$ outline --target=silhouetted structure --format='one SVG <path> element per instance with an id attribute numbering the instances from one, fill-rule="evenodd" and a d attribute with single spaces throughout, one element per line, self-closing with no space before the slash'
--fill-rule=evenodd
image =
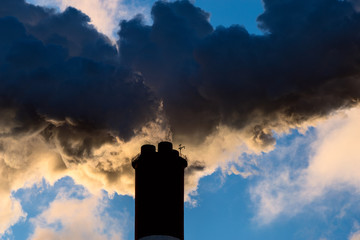
<path id="1" fill-rule="evenodd" d="M 172 143 L 168 142 L 160 142 L 158 145 L 158 151 L 157 153 L 154 145 L 143 145 L 141 148 L 141 154 L 131 163 L 136 172 L 135 185 L 135 240 L 149 240 L 153 239 L 162 240 L 171 240 L 184 239 L 184 170 L 187 166 L 187 161 L 183 158 L 179 156 L 179 152 L 172 149 Z"/>

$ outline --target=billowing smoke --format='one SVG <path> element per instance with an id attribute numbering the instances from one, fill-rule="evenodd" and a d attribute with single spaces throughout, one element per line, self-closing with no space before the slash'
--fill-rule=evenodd
<path id="1" fill-rule="evenodd" d="M 140 74 L 120 65 L 117 49 L 106 36 L 99 33 L 88 23 L 91 19 L 77 10 L 69 7 L 63 14 L 30 5 L 21 0 L 0 2 L 0 162 L 1 181 L 0 188 L 0 233 L 4 231 L 20 217 L 24 215 L 16 201 L 9 199 L 11 191 L 28 186 L 44 178 L 51 183 L 66 175 L 72 176 L 75 180 L 93 190 L 104 188 L 111 192 L 116 191 L 122 194 L 132 194 L 134 184 L 133 173 L 130 162 L 142 143 L 151 140 L 158 141 L 166 138 L 168 134 L 166 123 L 161 116 L 162 112 L 161 101 L 144 82 Z"/>
<path id="2" fill-rule="evenodd" d="M 265 12 L 257 18 L 264 35 L 252 35 L 239 25 L 213 28 L 209 22 L 209 14 L 194 6 L 188 1 L 156 2 L 152 9 L 153 25 L 146 25 L 140 15 L 131 20 L 121 22 L 117 46 L 113 46 L 111 41 L 89 24 L 90 18 L 74 8 L 68 8 L 62 13 L 28 4 L 21 0 L 1 0 L 0 7 L 0 167 L 1 177 L 0 194 L 7 196 L 0 206 L 15 210 L 10 213 L 0 209 L 0 232 L 4 231 L 20 217 L 24 215 L 16 202 L 7 200 L 12 191 L 33 183 L 44 177 L 52 183 L 66 174 L 91 189 L 104 189 L 122 194 L 132 194 L 134 181 L 130 161 L 143 143 L 155 143 L 161 140 L 171 140 L 188 146 L 187 152 L 190 163 L 187 174 L 188 191 L 195 188 L 199 178 L 214 171 L 218 166 L 226 168 L 233 173 L 247 176 L 250 172 L 241 172 L 228 164 L 244 152 L 268 151 L 274 147 L 275 141 L 273 134 L 307 126 L 339 109 L 357 106 L 360 95 L 359 77 L 360 71 L 360 15 L 357 11 L 356 1 L 322 0 L 264 0 Z M 239 160 L 236 165 L 244 166 Z"/>
<path id="3" fill-rule="evenodd" d="M 220 124 L 237 129 L 248 129 L 257 143 L 264 146 L 274 143 L 270 130 L 299 126 L 306 121 L 325 116 L 335 109 L 353 106 L 359 97 L 358 65 L 359 47 L 359 16 L 348 2 L 332 0 L 302 1 L 270 1 L 265 1 L 265 12 L 258 19 L 260 27 L 266 32 L 263 36 L 250 35 L 242 26 L 234 25 L 229 28 L 219 27 L 214 30 L 208 21 L 208 14 L 184 1 L 172 3 L 157 2 L 152 11 L 154 23 L 151 27 L 143 25 L 140 17 L 133 20 L 121 23 L 120 40 L 120 51 L 122 62 L 141 72 L 146 82 L 165 102 L 165 110 L 171 124 L 175 139 L 184 137 L 200 141 L 216 129 Z"/>

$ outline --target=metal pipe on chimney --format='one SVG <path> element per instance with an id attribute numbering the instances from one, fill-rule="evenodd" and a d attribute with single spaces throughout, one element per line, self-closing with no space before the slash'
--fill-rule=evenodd
<path id="1" fill-rule="evenodd" d="M 157 153 L 154 145 L 143 145 L 141 148 L 141 154 L 131 163 L 135 171 L 135 240 L 184 240 L 184 170 L 187 166 L 187 161 L 179 155 L 179 151 L 173 150 L 172 143 L 168 142 L 160 142 L 158 145 L 158 151 Z"/>

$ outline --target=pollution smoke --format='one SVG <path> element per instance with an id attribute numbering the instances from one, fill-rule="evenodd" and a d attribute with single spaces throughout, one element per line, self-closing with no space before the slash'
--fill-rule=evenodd
<path id="1" fill-rule="evenodd" d="M 209 22 L 209 14 L 186 0 L 171 2 L 157 1 L 152 8 L 152 25 L 145 24 L 142 15 L 121 22 L 116 46 L 104 35 L 98 32 L 90 23 L 89 17 L 74 8 L 67 8 L 63 13 L 25 3 L 24 0 L 1 0 L 0 7 L 0 169 L 2 178 L 0 192 L 8 200 L 11 192 L 43 177 L 52 183 L 64 175 L 71 175 L 75 180 L 91 189 L 105 189 L 110 192 L 116 191 L 121 194 L 133 194 L 134 174 L 131 168 L 131 159 L 142 144 L 170 140 L 187 145 L 189 163 L 186 179 L 188 192 L 195 188 L 200 177 L 226 165 L 242 153 L 268 151 L 275 146 L 274 133 L 281 133 L 293 128 L 305 128 L 341 109 L 357 106 L 360 95 L 359 67 L 360 45 L 360 17 L 357 1 L 319 0 L 264 0 L 265 12 L 258 17 L 259 27 L 264 31 L 264 35 L 251 35 L 240 25 L 214 28 Z M 18 206 L 10 221 L 4 220 L 2 232 L 23 214 Z M 6 209 L 12 202 L 4 200 L 2 206 Z M 2 209 L 0 219 L 7 215 Z"/>

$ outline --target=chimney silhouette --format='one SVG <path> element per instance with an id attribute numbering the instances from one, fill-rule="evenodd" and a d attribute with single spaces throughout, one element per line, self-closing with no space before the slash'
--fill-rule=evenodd
<path id="1" fill-rule="evenodd" d="M 179 156 L 179 151 L 173 150 L 172 143 L 168 142 L 160 142 L 158 145 L 158 151 L 157 153 L 154 145 L 143 145 L 141 148 L 141 153 L 131 164 L 135 170 L 135 240 L 184 240 L 184 170 L 187 166 L 187 161 L 183 158 Z"/>

